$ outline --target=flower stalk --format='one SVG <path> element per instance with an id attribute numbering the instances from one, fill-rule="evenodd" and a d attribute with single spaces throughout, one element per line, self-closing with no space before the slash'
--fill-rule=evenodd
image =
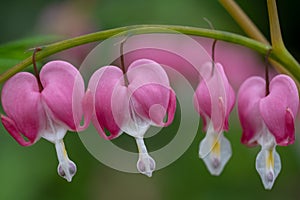
<path id="1" fill-rule="evenodd" d="M 268 11 L 270 20 L 270 26 L 272 45 L 269 50 L 276 48 L 272 52 L 269 57 L 270 62 L 278 72 L 282 73 L 287 74 L 293 77 L 299 88 L 300 86 L 299 74 L 300 67 L 299 63 L 295 59 L 287 50 L 284 45 L 281 35 L 280 27 L 278 18 L 276 2 L 275 0 L 267 0 L 268 7 Z M 270 43 L 264 36 L 252 21 L 240 7 L 236 4 L 234 0 L 218 0 L 248 36 L 254 39 L 267 45 L 270 45 Z M 269 52 L 267 51 L 264 55 L 265 55 Z"/>
<path id="2" fill-rule="evenodd" d="M 282 39 L 281 31 L 280 26 L 277 9 L 276 0 L 267 0 L 268 11 L 269 17 L 270 31 L 272 47 L 273 47 L 274 51 L 278 51 L 286 49 Z"/>
<path id="3" fill-rule="evenodd" d="M 40 48 L 35 48 L 32 56 L 32 61 L 35 74 L 36 77 L 38 82 L 39 90 L 40 91 L 42 91 L 43 88 L 40 80 L 39 73 L 36 63 L 36 54 L 37 52 L 43 50 Z"/>
<path id="4" fill-rule="evenodd" d="M 126 37 L 125 39 L 121 41 L 120 46 L 120 55 L 121 69 L 123 73 L 124 77 L 124 82 L 127 87 L 129 84 L 128 78 L 126 72 L 125 62 L 124 51 L 124 45 L 127 39 Z"/>
<path id="5" fill-rule="evenodd" d="M 220 3 L 227 11 L 238 24 L 247 35 L 252 38 L 256 40 L 265 44 L 269 44 L 268 40 L 265 37 L 257 27 L 247 15 L 239 6 L 234 0 L 219 0 Z"/>
<path id="6" fill-rule="evenodd" d="M 278 14 L 277 9 L 276 0 L 267 0 L 267 4 L 269 17 L 270 31 L 272 47 L 272 52 L 277 55 L 280 56 L 285 57 L 286 61 L 287 62 L 284 62 L 280 63 L 282 68 L 284 68 L 285 69 L 281 70 L 282 72 L 287 74 L 291 76 L 296 80 L 298 87 L 300 87 L 299 77 L 298 79 L 299 74 L 297 74 L 300 67 L 298 62 L 290 53 L 286 48 L 283 41 L 280 26 Z M 296 68 L 292 67 L 287 67 L 295 64 Z"/>
<path id="7" fill-rule="evenodd" d="M 265 73 L 266 89 L 265 93 L 266 97 L 270 92 L 269 85 L 270 82 L 269 77 L 269 63 L 268 58 L 272 50 L 270 48 L 270 51 L 266 54 L 265 61 Z"/>

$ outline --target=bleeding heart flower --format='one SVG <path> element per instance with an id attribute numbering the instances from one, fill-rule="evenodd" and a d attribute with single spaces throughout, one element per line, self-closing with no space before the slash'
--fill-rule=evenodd
<path id="1" fill-rule="evenodd" d="M 58 174 L 70 182 L 76 171 L 76 165 L 68 158 L 63 141 L 63 138 L 68 130 L 75 131 L 79 131 L 84 129 L 88 126 L 91 113 L 91 106 L 88 101 L 90 94 L 85 95 L 84 90 L 84 82 L 79 72 L 75 67 L 68 63 L 63 61 L 53 61 L 44 65 L 40 73 L 41 90 L 37 78 L 33 75 L 27 72 L 20 72 L 8 80 L 5 84 L 2 90 L 2 95 L 1 99 L 3 108 L 7 116 L 1 115 L 1 119 L 5 128 L 18 143 L 23 146 L 28 146 L 33 144 L 38 141 L 41 137 L 55 144 L 59 163 L 58 168 Z M 80 123 L 83 113 L 85 117 L 85 122 L 82 127 Z"/>
<path id="2" fill-rule="evenodd" d="M 123 73 L 121 69 L 115 66 L 106 66 L 101 68 L 94 73 L 90 79 L 88 87 L 94 95 L 94 113 L 92 119 L 94 126 L 102 137 L 109 140 L 118 137 L 123 131 L 135 138 L 138 146 L 139 154 L 139 159 L 137 163 L 137 167 L 140 172 L 150 177 L 155 168 L 155 162 L 148 154 L 143 138 L 150 125 L 159 126 L 168 126 L 173 120 L 176 108 L 176 99 L 174 91 L 170 88 L 168 76 L 162 67 L 157 63 L 151 60 L 145 59 L 141 59 L 132 63 L 129 67 L 125 75 Z M 167 122 L 163 120 L 167 114 Z M 109 132 L 108 134 L 105 130 Z"/>
<path id="3" fill-rule="evenodd" d="M 267 189 L 271 189 L 281 169 L 281 163 L 280 158 L 276 150 L 276 145 L 285 146 L 293 143 L 295 139 L 295 134 L 294 119 L 297 113 L 299 101 L 298 90 L 293 80 L 289 77 L 285 75 L 277 75 L 270 83 L 270 93 L 266 95 L 266 84 L 265 80 L 259 77 L 252 77 L 246 80 L 242 85 L 239 91 L 238 98 L 238 112 L 241 123 L 243 129 L 243 133 L 241 141 L 244 145 L 253 146 L 259 144 L 262 148 L 256 159 L 256 169 L 260 175 L 265 188 Z"/>
<path id="4" fill-rule="evenodd" d="M 227 79 L 226 75 L 221 64 L 217 63 L 212 66 L 212 62 L 208 62 L 202 66 L 201 70 L 203 79 L 198 86 L 195 92 L 194 101 L 195 108 L 202 118 L 204 126 L 204 131 L 206 131 L 206 136 L 201 142 L 199 148 L 199 157 L 203 159 L 208 169 L 212 175 L 219 175 L 222 171 L 225 165 L 231 156 L 232 153 L 230 143 L 224 136 L 223 131 L 228 131 L 228 119 L 230 112 L 231 112 L 235 102 L 235 95 L 233 90 Z"/>

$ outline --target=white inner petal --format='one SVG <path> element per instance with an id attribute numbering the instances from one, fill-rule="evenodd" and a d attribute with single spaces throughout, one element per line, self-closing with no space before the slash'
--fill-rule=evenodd
<path id="1" fill-rule="evenodd" d="M 230 158 L 232 154 L 231 146 L 229 141 L 224 137 L 223 132 L 218 133 L 214 131 L 213 126 L 211 122 L 209 122 L 207 132 L 205 137 L 201 142 L 199 146 L 199 157 L 204 160 L 205 164 L 209 171 L 212 175 L 220 175 L 224 168 L 226 164 Z"/>
<path id="2" fill-rule="evenodd" d="M 281 170 L 281 162 L 279 154 L 276 151 L 276 142 L 275 138 L 264 125 L 261 136 L 258 140 L 258 143 L 262 146 L 261 150 L 258 154 L 256 160 L 256 169 L 260 176 L 265 189 L 271 189 L 277 177 Z"/>
<path id="3" fill-rule="evenodd" d="M 44 105 L 46 117 L 47 119 L 45 126 L 45 130 L 43 130 L 40 134 L 41 136 L 52 143 L 56 144 L 55 145 L 57 156 L 59 162 L 57 170 L 58 174 L 69 182 L 71 182 L 72 178 L 76 173 L 77 169 L 75 163 L 69 159 L 63 140 L 64 137 L 67 131 L 66 127 L 63 126 L 55 122 L 51 117 L 50 112 L 51 112 L 46 105 Z"/>
<path id="4" fill-rule="evenodd" d="M 54 121 L 51 117 L 50 111 L 49 108 L 45 105 L 44 104 L 44 108 L 47 120 L 45 126 L 45 130 L 43 130 L 40 134 L 40 136 L 49 141 L 53 143 L 55 143 L 55 142 L 63 139 L 67 131 L 67 128 L 61 125 L 60 125 Z"/>
<path id="5" fill-rule="evenodd" d="M 125 120 L 121 129 L 129 135 L 139 138 L 143 137 L 146 132 L 149 128 L 151 123 L 151 121 L 141 118 L 136 112 L 134 108 L 134 106 L 131 100 L 129 102 L 129 118 Z"/>

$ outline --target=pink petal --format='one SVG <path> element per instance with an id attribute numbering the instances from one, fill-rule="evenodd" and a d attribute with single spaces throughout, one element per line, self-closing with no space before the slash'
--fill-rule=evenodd
<path id="1" fill-rule="evenodd" d="M 213 124 L 216 131 L 227 130 L 228 128 L 228 119 L 229 115 L 233 108 L 235 101 L 235 95 L 233 90 L 228 81 L 225 73 L 221 64 L 217 63 L 215 65 L 214 71 L 212 74 L 212 63 L 210 62 L 202 66 L 202 71 L 204 76 L 198 87 L 195 92 L 194 100 L 194 104 L 196 109 L 201 116 L 206 116 L 210 118 Z M 204 120 L 204 127 L 206 130 L 206 119 L 202 119 Z M 203 117 L 201 118 L 207 118 Z"/>
<path id="2" fill-rule="evenodd" d="M 260 107 L 260 111 L 263 119 L 266 125 L 270 131 L 276 138 L 276 142 L 280 145 L 287 145 L 294 142 L 294 117 L 297 113 L 299 102 L 298 90 L 293 80 L 289 77 L 285 75 L 277 75 L 270 83 L 270 94 L 266 97 L 261 100 Z"/>
<path id="3" fill-rule="evenodd" d="M 175 115 L 176 109 L 176 96 L 175 92 L 171 89 L 170 88 L 169 102 L 167 110 L 167 114 L 168 118 L 166 122 L 160 125 L 161 126 L 169 126 L 173 121 Z"/>
<path id="4" fill-rule="evenodd" d="M 151 60 L 145 59 L 141 59 L 135 61 L 129 66 L 126 74 L 128 78 L 130 85 L 130 89 L 132 93 L 137 89 L 145 85 L 153 83 L 155 84 L 159 84 L 163 86 L 169 87 L 169 80 L 167 75 L 165 71 L 162 67 L 162 66 L 155 62 Z"/>
<path id="5" fill-rule="evenodd" d="M 165 126 L 170 124 L 173 120 L 176 107 L 176 100 L 175 93 L 170 89 L 168 76 L 162 66 L 155 62 L 151 60 L 145 59 L 140 59 L 135 61 L 129 66 L 127 74 L 129 82 L 128 91 L 129 89 L 129 94 L 132 94 L 132 99 L 134 107 L 135 112 L 142 118 L 146 120 L 151 120 L 156 125 L 161 126 Z M 163 120 L 168 112 L 168 119 L 165 124 Z"/>
<path id="6" fill-rule="evenodd" d="M 211 107 L 211 102 L 210 97 L 207 86 L 204 81 L 201 81 L 196 90 L 194 96 L 194 105 L 196 110 L 200 115 L 201 119 L 202 117 L 203 125 L 203 130 L 206 131 L 207 127 L 207 119 L 205 118 L 209 117 L 210 119 Z"/>
<path id="7" fill-rule="evenodd" d="M 81 126 L 80 124 L 77 128 L 76 131 L 79 131 L 77 132 L 84 130 L 89 126 L 93 113 L 93 96 L 91 91 L 89 90 L 88 89 L 82 100 L 82 105 L 84 117 L 84 124 Z M 73 107 L 74 109 L 74 105 L 73 103 Z M 80 121 L 80 119 L 77 120 Z"/>
<path id="8" fill-rule="evenodd" d="M 83 114 L 82 107 L 82 100 L 84 96 L 84 83 L 82 78 L 78 70 L 72 65 L 66 62 L 62 61 L 54 61 L 46 63 L 42 69 L 40 73 L 40 77 L 42 84 L 44 88 L 42 92 L 42 97 L 51 111 L 53 118 L 56 122 L 65 124 L 67 126 L 72 130 L 76 130 L 79 126 Z"/>
<path id="9" fill-rule="evenodd" d="M 20 145 L 24 146 L 28 146 L 32 145 L 35 141 L 35 138 L 31 139 L 31 140 L 29 139 L 28 141 L 23 138 L 22 135 L 17 128 L 17 127 L 14 121 L 7 117 L 3 115 L 1 115 L 1 119 L 2 123 L 5 128 L 10 134 Z"/>
<path id="10" fill-rule="evenodd" d="M 99 133 L 102 138 L 110 140 L 117 137 L 121 134 L 120 125 L 117 124 L 116 120 L 122 120 L 122 113 L 120 112 L 118 116 L 113 115 L 112 107 L 119 104 L 123 101 L 125 101 L 118 92 L 118 98 L 114 100 L 112 98 L 113 93 L 120 81 L 124 84 L 122 71 L 118 67 L 112 66 L 107 66 L 101 68 L 95 72 L 90 79 L 88 88 L 89 88 L 94 97 L 94 112 L 92 122 L 95 127 Z M 109 131 L 111 135 L 106 135 L 105 129 Z"/>
<path id="11" fill-rule="evenodd" d="M 259 132 L 262 128 L 262 120 L 259 108 L 259 104 L 261 99 L 265 97 L 265 80 L 260 77 L 251 77 L 244 82 L 241 86 L 239 90 L 238 97 L 238 113 L 240 121 L 242 126 L 243 132 L 241 142 L 244 144 L 251 146 L 256 145 Z"/>
<path id="12" fill-rule="evenodd" d="M 2 116 L 1 118 L 3 124 L 8 131 L 17 141 L 19 143 L 24 146 L 30 145 L 36 141 L 39 137 L 39 130 L 43 129 L 45 124 L 41 123 L 46 119 L 44 113 L 42 109 L 39 90 L 38 84 L 36 78 L 31 74 L 26 72 L 22 72 L 17 74 L 8 80 L 5 84 L 2 90 L 2 105 L 4 110 L 8 117 Z M 29 141 L 24 140 L 21 135 L 22 133 Z"/>
<path id="13" fill-rule="evenodd" d="M 140 117 L 146 120 L 151 120 L 155 125 L 160 126 L 167 126 L 173 121 L 176 108 L 176 97 L 174 91 L 171 89 L 158 84 L 149 84 L 141 87 L 136 90 L 133 94 L 133 98 L 132 98 L 135 111 Z M 168 113 L 168 118 L 167 122 L 164 122 L 164 118 Z"/>
<path id="14" fill-rule="evenodd" d="M 282 143 L 281 141 L 281 145 L 286 146 L 284 145 L 288 145 L 294 143 L 295 139 L 295 125 L 294 123 L 295 119 L 293 114 L 290 109 L 288 109 L 286 110 L 285 121 L 286 128 L 285 131 L 286 137 L 284 138 L 286 138 Z"/>
<path id="15" fill-rule="evenodd" d="M 144 59 L 146 58 L 167 66 L 172 68 L 185 77 L 192 84 L 196 84 L 194 83 L 198 81 L 198 72 L 196 68 L 184 58 L 178 54 L 175 53 L 168 49 L 167 50 L 156 48 L 142 48 L 140 49 L 134 50 L 127 53 L 125 57 L 128 64 L 129 63 L 136 61 L 134 60 Z M 188 50 L 195 53 L 192 49 Z M 182 45 L 178 47 L 182 48 Z M 196 56 L 199 56 L 199 52 L 198 55 Z"/>

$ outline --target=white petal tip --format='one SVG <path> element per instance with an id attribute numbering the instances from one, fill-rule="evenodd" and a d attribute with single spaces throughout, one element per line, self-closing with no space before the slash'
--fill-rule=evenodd
<path id="1" fill-rule="evenodd" d="M 75 163 L 69 160 L 69 162 L 60 163 L 58 166 L 57 170 L 59 175 L 63 178 L 67 180 L 69 182 L 71 182 L 73 177 L 76 173 L 77 169 Z"/>
<path id="2" fill-rule="evenodd" d="M 267 190 L 271 190 L 275 181 L 275 178 L 273 173 L 271 172 L 268 173 L 263 176 L 265 177 L 261 177 L 262 179 L 263 184 L 265 189 Z"/>
<path id="3" fill-rule="evenodd" d="M 222 135 L 219 136 L 221 137 L 211 140 L 209 139 L 211 138 L 205 138 L 200 144 L 199 152 L 199 156 L 204 162 L 211 175 L 218 176 L 221 174 L 225 166 L 229 160 L 232 154 L 231 146 L 229 141 Z"/>
<path id="4" fill-rule="evenodd" d="M 149 178 L 152 177 L 152 172 L 148 172 L 148 174 L 146 171 L 145 175 L 149 177 Z"/>
<path id="5" fill-rule="evenodd" d="M 152 157 L 151 157 L 147 154 L 140 154 L 139 159 L 137 163 L 137 168 L 139 172 L 149 177 L 152 177 L 152 174 L 155 169 L 155 164 L 156 166 L 155 162 Z"/>
<path id="6" fill-rule="evenodd" d="M 207 168 L 209 171 L 211 175 L 218 176 L 221 174 L 224 168 L 230 157 L 221 159 L 221 160 L 217 158 L 216 157 L 215 159 L 213 155 L 209 155 L 209 156 L 203 159 Z"/>
<path id="7" fill-rule="evenodd" d="M 281 163 L 280 158 L 278 154 L 275 150 L 275 148 L 271 149 L 262 149 L 257 156 L 256 161 L 256 169 L 260 176 L 265 189 L 267 190 L 271 190 L 274 184 L 277 177 L 281 170 Z"/>

